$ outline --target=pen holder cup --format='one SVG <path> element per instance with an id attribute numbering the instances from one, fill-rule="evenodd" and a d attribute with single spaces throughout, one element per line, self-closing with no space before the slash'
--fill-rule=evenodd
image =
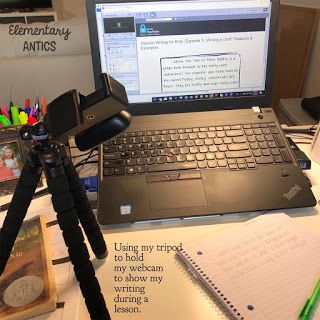
<path id="1" fill-rule="evenodd" d="M 312 142 L 311 147 L 311 151 L 310 153 L 312 160 L 319 164 L 320 164 L 320 122 L 318 126 L 318 127 Z"/>

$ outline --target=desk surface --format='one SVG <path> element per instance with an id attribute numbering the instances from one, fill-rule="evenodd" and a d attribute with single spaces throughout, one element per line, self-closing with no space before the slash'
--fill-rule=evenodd
<path id="1" fill-rule="evenodd" d="M 152 224 L 142 224 L 124 228 L 107 228 L 102 230 L 109 250 L 109 255 L 105 261 L 93 260 L 96 271 L 112 320 L 161 320 L 165 319 L 172 320 L 193 320 L 197 319 L 206 320 L 216 320 L 229 319 L 222 309 L 214 302 L 188 273 L 175 257 L 173 252 L 156 251 L 156 245 L 178 245 L 197 238 L 208 232 L 214 232 L 257 215 L 253 213 L 248 216 L 233 215 L 225 218 L 208 218 L 200 221 L 194 220 L 187 222 L 167 222 Z M 313 208 L 283 210 L 295 219 L 320 235 L 320 209 L 319 204 Z M 144 252 L 142 259 L 140 249 L 138 256 L 144 261 L 132 262 L 115 262 L 115 256 L 122 256 L 126 260 L 126 253 L 133 257 L 133 251 L 118 251 L 121 244 L 123 249 L 135 249 L 127 246 L 140 246 L 145 245 L 154 246 L 152 253 Z M 320 165 L 313 163 L 312 170 L 306 173 L 313 185 L 313 191 L 317 199 L 320 199 Z M 135 299 L 135 302 L 115 302 L 117 295 L 114 288 L 120 286 L 126 288 L 130 285 L 132 291 L 142 290 L 142 293 L 134 292 L 122 293 L 121 297 L 126 296 L 129 301 Z M 47 208 L 51 205 L 49 196 L 32 201 L 29 212 L 43 208 Z M 115 271 L 115 267 L 137 265 L 139 264 L 148 267 L 150 271 Z M 77 319 L 89 319 L 85 304 L 81 301 Z M 132 311 L 141 311 L 136 313 L 122 313 L 115 310 L 115 303 L 119 307 L 130 307 Z M 141 279 L 137 282 L 135 277 L 148 277 L 146 282 Z M 136 300 L 137 296 L 142 298 L 141 304 Z M 122 283 L 118 277 L 116 282 L 115 276 L 124 278 Z M 156 277 L 153 282 L 149 281 L 151 276 Z M 302 145 L 303 149 L 308 150 L 309 146 Z"/>

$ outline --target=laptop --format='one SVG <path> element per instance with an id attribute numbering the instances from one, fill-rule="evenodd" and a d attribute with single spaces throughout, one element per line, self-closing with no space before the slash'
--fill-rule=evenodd
<path id="1" fill-rule="evenodd" d="M 279 0 L 208 0 L 148 1 L 115 1 L 87 0 L 87 8 L 92 57 L 96 87 L 100 85 L 99 75 L 105 71 L 125 86 L 130 104 L 129 111 L 134 117 L 128 130 L 99 147 L 99 175 L 98 222 L 103 225 L 176 218 L 182 218 L 277 209 L 315 206 L 316 202 L 308 182 L 295 159 L 277 119 L 271 107 L 271 91 L 279 7 Z"/>

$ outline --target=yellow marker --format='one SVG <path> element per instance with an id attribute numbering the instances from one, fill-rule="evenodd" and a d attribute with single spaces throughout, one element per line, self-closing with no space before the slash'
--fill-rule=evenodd
<path id="1" fill-rule="evenodd" d="M 28 114 L 26 112 L 22 111 L 19 113 L 20 124 L 21 123 L 23 125 L 27 124 L 28 118 Z"/>

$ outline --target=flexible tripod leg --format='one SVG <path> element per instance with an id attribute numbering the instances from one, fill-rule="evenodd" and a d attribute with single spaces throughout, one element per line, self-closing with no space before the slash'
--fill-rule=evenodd
<path id="1" fill-rule="evenodd" d="M 54 147 L 39 154 L 47 180 L 48 188 L 52 196 L 52 201 L 54 209 L 57 213 L 57 217 L 59 225 L 62 231 L 63 237 L 69 252 L 70 259 L 74 267 L 74 271 L 79 284 L 89 312 L 92 320 L 109 320 L 110 318 L 97 278 L 95 276 L 95 272 L 92 264 L 89 255 L 79 223 L 74 201 L 69 184 L 62 162 L 58 146 Z"/>
<path id="2" fill-rule="evenodd" d="M 11 253 L 14 243 L 22 224 L 41 176 L 42 168 L 38 158 L 36 154 L 31 151 L 30 150 L 28 158 L 22 170 L 20 178 L 18 182 L 10 205 L 7 214 L 0 232 L 0 276 L 1 276 Z"/>
<path id="3" fill-rule="evenodd" d="M 91 247 L 94 253 L 98 259 L 104 259 L 107 255 L 107 248 L 102 234 L 89 202 L 74 166 L 66 154 L 64 144 L 59 146 L 60 153 L 62 160 L 64 169 L 70 186 L 70 190 L 73 196 L 75 204 L 76 211 L 78 215 L 81 224 L 84 230 Z"/>

